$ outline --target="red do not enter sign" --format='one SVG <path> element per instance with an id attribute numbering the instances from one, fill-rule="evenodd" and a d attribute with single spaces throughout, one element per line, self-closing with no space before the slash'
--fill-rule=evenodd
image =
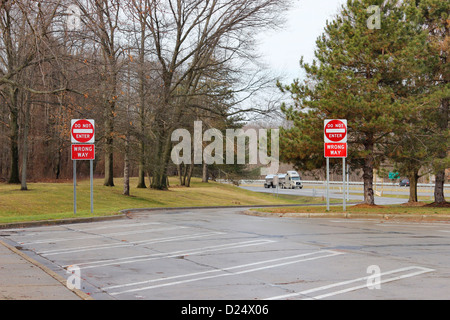
<path id="1" fill-rule="evenodd" d="M 71 143 L 95 143 L 95 121 L 90 119 L 73 119 L 71 123 Z"/>
<path id="2" fill-rule="evenodd" d="M 330 143 L 337 142 L 346 143 L 347 141 L 347 120 L 333 119 L 335 120 L 325 120 L 324 125 L 324 139 L 325 143 Z"/>

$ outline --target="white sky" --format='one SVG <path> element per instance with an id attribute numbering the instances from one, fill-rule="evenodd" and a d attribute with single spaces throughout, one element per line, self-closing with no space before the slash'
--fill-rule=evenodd
<path id="1" fill-rule="evenodd" d="M 332 20 L 335 15 L 342 4 L 346 3 L 346 0 L 294 0 L 292 9 L 287 14 L 286 19 L 286 24 L 283 30 L 262 35 L 260 49 L 262 57 L 276 75 L 285 75 L 282 80 L 286 84 L 291 83 L 294 78 L 301 78 L 299 63 L 300 57 L 304 57 L 305 62 L 311 62 L 314 57 L 314 51 L 316 47 L 315 41 L 323 32 L 327 20 Z"/>

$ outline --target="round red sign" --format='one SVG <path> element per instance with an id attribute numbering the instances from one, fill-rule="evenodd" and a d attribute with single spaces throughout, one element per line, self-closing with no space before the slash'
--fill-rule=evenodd
<path id="1" fill-rule="evenodd" d="M 326 138 L 331 141 L 334 142 L 339 142 L 346 138 L 347 132 L 347 127 L 345 123 L 339 120 L 331 120 L 330 122 L 326 123 L 324 130 Z"/>
<path id="2" fill-rule="evenodd" d="M 84 120 L 79 120 L 75 122 L 72 126 L 72 135 L 73 139 L 80 143 L 83 143 L 92 142 L 91 140 L 94 138 L 95 130 L 94 124 L 92 122 L 82 119 Z"/>

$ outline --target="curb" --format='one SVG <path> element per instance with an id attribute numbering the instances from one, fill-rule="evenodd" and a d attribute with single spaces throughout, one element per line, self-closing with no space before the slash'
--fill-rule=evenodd
<path id="1" fill-rule="evenodd" d="M 20 222 L 14 223 L 0 224 L 0 230 L 5 229 L 25 228 L 34 227 L 45 226 L 60 225 L 78 223 L 86 223 L 100 221 L 104 221 L 121 219 L 127 216 L 123 213 L 118 215 L 108 216 L 91 217 L 77 218 L 70 218 L 64 219 L 46 220 L 38 221 Z"/>
<path id="2" fill-rule="evenodd" d="M 120 210 L 120 214 L 108 216 L 60 219 L 36 221 L 0 224 L 0 230 L 5 229 L 24 228 L 42 226 L 60 225 L 78 223 L 86 223 L 100 221 L 116 220 L 126 218 L 128 214 L 151 211 L 164 211 L 200 209 L 219 209 L 223 208 L 228 209 L 262 208 L 281 207 L 321 206 L 325 204 L 287 204 L 285 205 L 247 205 L 225 206 L 210 206 L 170 207 L 135 208 Z M 349 219 L 353 218 L 372 219 L 381 219 L 385 220 L 394 219 L 406 219 L 424 221 L 450 221 L 450 215 L 430 216 L 432 215 L 413 215 L 391 214 L 382 214 L 384 215 L 372 214 L 344 213 L 288 213 L 280 214 L 246 210 L 244 214 L 257 216 L 274 217 L 286 217 L 309 218 L 342 218 Z M 358 204 L 350 202 L 346 205 Z M 330 204 L 333 206 L 337 206 L 341 204 Z"/>
<path id="3" fill-rule="evenodd" d="M 285 217 L 290 218 L 329 218 L 352 219 L 362 219 L 385 220 L 400 220 L 423 221 L 450 221 L 450 215 L 441 215 L 437 216 L 427 215 L 418 215 L 396 214 L 374 214 L 352 213 L 276 213 L 264 212 L 251 210 L 247 210 L 243 213 L 247 215 L 266 217 L 276 217 L 281 218 Z"/>
<path id="4" fill-rule="evenodd" d="M 165 207 L 143 208 L 136 208 L 120 210 L 119 212 L 126 215 L 127 214 L 138 212 L 155 211 L 169 211 L 176 210 L 207 209 L 232 209 L 237 208 L 235 209 L 250 208 L 262 208 L 285 207 L 291 207 L 314 206 L 323 206 L 326 204 L 320 203 L 315 204 L 288 204 L 280 205 L 276 204 L 266 205 L 246 205 L 224 206 L 201 206 L 179 207 Z M 350 202 L 346 204 L 348 205 L 358 204 L 356 203 Z M 342 204 L 334 204 L 334 203 L 330 206 L 338 206 Z"/>
<path id="5" fill-rule="evenodd" d="M 77 223 L 87 223 L 92 222 L 113 220 L 126 218 L 128 214 L 139 212 L 154 211 L 167 211 L 178 210 L 201 209 L 209 209 L 232 208 L 249 208 L 280 207 L 288 207 L 311 206 L 320 206 L 324 204 L 288 204 L 286 205 L 254 205 L 220 206 L 204 206 L 196 207 L 198 206 L 184 207 L 163 207 L 141 208 L 124 209 L 119 211 L 119 214 L 110 216 L 89 217 L 79 218 L 56 219 L 52 220 L 32 221 L 1 224 L 0 225 L 0 230 L 5 229 L 25 228 L 43 226 L 61 225 Z"/>
<path id="6" fill-rule="evenodd" d="M 67 288 L 67 290 L 71 291 L 83 300 L 94 300 L 92 297 L 80 290 L 75 288 L 71 290 L 66 286 L 67 280 L 53 271 L 51 270 L 47 267 L 26 255 L 16 248 L 0 240 L 0 245 L 2 245 L 28 262 L 34 265 L 39 268 L 46 273 L 59 282 Z"/>

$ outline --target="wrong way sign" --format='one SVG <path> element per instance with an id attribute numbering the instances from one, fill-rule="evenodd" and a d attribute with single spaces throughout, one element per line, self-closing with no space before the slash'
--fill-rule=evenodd
<path id="1" fill-rule="evenodd" d="M 72 160 L 95 160 L 95 145 L 91 144 L 75 144 L 73 145 L 72 146 L 72 150 L 71 154 L 72 156 Z"/>
<path id="2" fill-rule="evenodd" d="M 325 143 L 324 146 L 324 154 L 326 158 L 347 158 L 347 143 Z"/>

